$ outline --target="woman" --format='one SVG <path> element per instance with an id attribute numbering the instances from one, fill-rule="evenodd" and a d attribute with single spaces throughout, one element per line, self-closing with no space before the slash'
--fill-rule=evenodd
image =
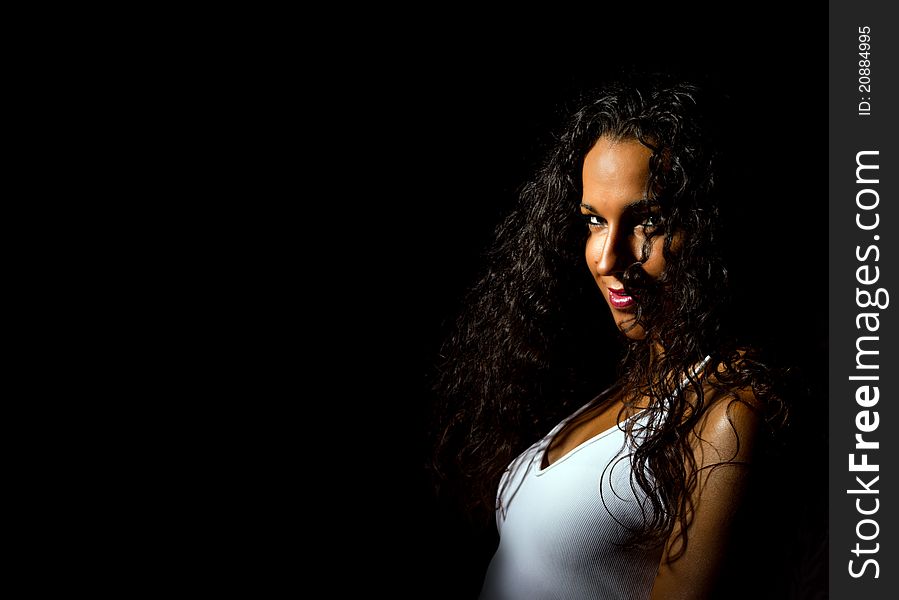
<path id="1" fill-rule="evenodd" d="M 523 188 L 518 207 L 500 226 L 488 269 L 470 295 L 469 307 L 446 345 L 439 386 L 448 416 L 439 444 L 445 473 L 454 470 L 494 509 L 501 541 L 484 580 L 482 598 L 707 598 L 712 594 L 729 542 L 728 532 L 745 492 L 757 449 L 784 410 L 771 388 L 769 371 L 737 337 L 731 324 L 741 316 L 727 311 L 728 274 L 720 225 L 725 201 L 716 188 L 716 139 L 699 90 L 692 85 L 655 79 L 608 87 L 576 112 L 537 177 Z M 547 421 L 569 411 L 603 366 L 607 346 L 594 323 L 602 311 L 608 314 L 627 345 L 616 382 L 546 433 Z"/>

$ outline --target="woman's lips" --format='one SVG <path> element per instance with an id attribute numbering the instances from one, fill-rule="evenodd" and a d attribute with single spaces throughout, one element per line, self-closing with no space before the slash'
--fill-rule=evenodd
<path id="1" fill-rule="evenodd" d="M 635 300 L 631 296 L 626 294 L 623 288 L 617 289 L 609 288 L 609 301 L 612 306 L 617 309 L 626 309 L 631 307 L 635 304 Z"/>

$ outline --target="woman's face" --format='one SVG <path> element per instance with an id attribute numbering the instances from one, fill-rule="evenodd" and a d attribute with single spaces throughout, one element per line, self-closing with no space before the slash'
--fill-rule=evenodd
<path id="1" fill-rule="evenodd" d="M 586 246 L 586 258 L 588 266 L 619 327 L 629 339 L 642 339 L 646 334 L 641 326 L 631 327 L 635 318 L 636 300 L 630 296 L 621 281 L 621 276 L 626 268 L 636 262 L 642 262 L 643 270 L 653 279 L 658 278 L 666 266 L 662 248 L 664 241 L 663 234 L 653 237 L 648 249 L 648 256 L 643 256 L 644 241 L 658 223 L 658 211 L 645 204 L 649 174 L 650 149 L 635 140 L 615 140 L 602 136 L 586 156 L 583 165 L 583 196 L 581 208 L 589 229 L 589 236 Z"/>

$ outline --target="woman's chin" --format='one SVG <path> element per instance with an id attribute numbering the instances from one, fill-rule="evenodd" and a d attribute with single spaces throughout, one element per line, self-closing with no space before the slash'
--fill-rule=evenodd
<path id="1" fill-rule="evenodd" d="M 630 340 L 642 340 L 647 336 L 644 327 L 639 324 L 635 324 L 635 317 L 631 316 L 620 320 L 616 320 L 616 324 L 624 336 Z"/>

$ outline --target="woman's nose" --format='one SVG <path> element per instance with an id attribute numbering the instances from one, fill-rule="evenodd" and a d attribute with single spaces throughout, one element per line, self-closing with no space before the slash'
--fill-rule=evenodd
<path id="1" fill-rule="evenodd" d="M 633 257 L 629 257 L 630 251 L 627 245 L 627 236 L 622 236 L 619 231 L 619 228 L 614 226 L 609 228 L 602 244 L 596 265 L 596 270 L 599 275 L 608 275 L 625 270 L 622 262 L 627 262 L 628 257 L 633 262 Z"/>

